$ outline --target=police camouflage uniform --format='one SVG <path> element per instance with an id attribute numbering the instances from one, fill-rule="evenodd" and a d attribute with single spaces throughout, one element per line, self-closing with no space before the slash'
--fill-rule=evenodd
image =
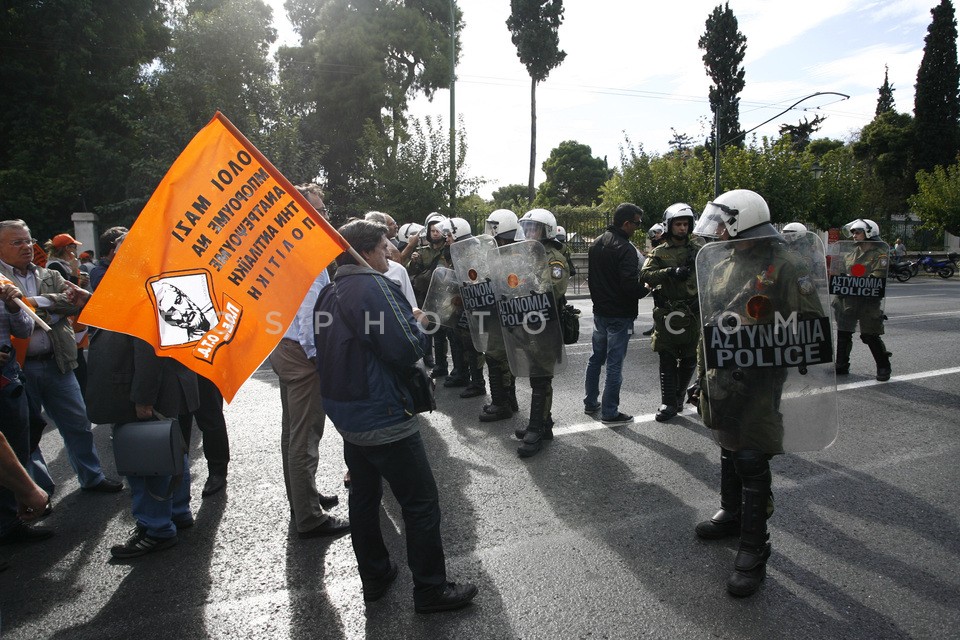
<path id="1" fill-rule="evenodd" d="M 530 455 L 540 448 L 539 440 L 553 440 L 552 430 L 554 423 L 551 413 L 552 403 L 552 372 L 557 360 L 558 352 L 563 350 L 562 338 L 551 334 L 542 333 L 536 335 L 528 334 L 530 340 L 537 342 L 531 358 L 531 371 L 535 370 L 542 375 L 530 375 L 531 393 L 530 420 L 527 427 L 515 431 L 516 437 L 524 441 L 520 449 L 521 456 Z M 566 302 L 565 296 L 568 286 L 569 274 L 567 261 L 560 248 L 560 243 L 554 240 L 540 241 L 544 246 L 547 264 L 541 282 L 550 283 L 558 312 Z"/>
<path id="2" fill-rule="evenodd" d="M 838 329 L 836 369 L 840 375 L 849 373 L 849 359 L 852 348 L 852 336 L 859 322 L 860 340 L 867 345 L 876 362 L 878 372 L 877 379 L 889 379 L 891 365 L 889 359 L 891 355 L 880 336 L 884 334 L 884 318 L 881 299 L 836 295 L 832 303 Z M 862 241 L 854 252 L 847 254 L 845 264 L 847 274 L 854 264 L 865 265 L 867 276 L 883 278 L 887 275 L 889 259 L 887 245 L 881 242 Z"/>
<path id="3" fill-rule="evenodd" d="M 710 539 L 739 536 L 740 544 L 735 563 L 735 572 L 728 581 L 728 588 L 736 595 L 748 595 L 756 589 L 770 554 L 766 521 L 773 513 L 772 477 L 769 462 L 773 455 L 783 451 L 783 419 L 779 406 L 787 374 L 787 369 L 705 369 L 702 342 L 698 355 L 701 376 L 699 410 L 704 424 L 714 430 L 721 448 L 721 509 L 711 519 L 697 524 L 696 531 L 699 538 Z M 726 311 L 747 317 L 747 301 L 754 292 L 749 285 L 762 279 L 764 285 L 762 293 L 770 299 L 769 315 L 760 318 L 761 322 L 774 321 L 776 311 L 786 318 L 796 310 L 800 319 L 823 317 L 815 283 L 800 258 L 773 238 L 762 238 L 757 246 L 738 250 L 717 264 L 710 276 L 710 291 L 700 291 L 704 310 L 714 310 L 726 302 Z M 750 576 L 745 590 L 733 592 L 732 587 L 738 585 L 743 576 Z"/>
<path id="4" fill-rule="evenodd" d="M 436 247 L 430 243 L 425 246 L 419 247 L 416 251 L 420 257 L 419 261 L 410 260 L 406 268 L 412 285 L 418 306 L 423 307 L 433 273 L 438 266 L 449 267 L 443 256 L 443 244 Z M 425 357 L 425 361 L 432 360 L 433 369 L 431 377 L 442 377 L 447 375 L 447 330 L 443 327 L 436 327 L 434 333 L 429 337 L 432 345 L 432 358 Z M 426 356 L 431 356 L 429 349 Z"/>
<path id="5" fill-rule="evenodd" d="M 783 427 L 782 416 L 777 409 L 787 369 L 746 369 L 733 372 L 727 369 L 712 369 L 705 372 L 711 379 L 701 386 L 700 410 L 705 425 L 717 431 L 721 447 L 732 450 L 755 449 L 770 454 L 782 453 Z M 766 282 L 762 293 L 771 301 L 769 323 L 778 311 L 784 319 L 796 312 L 799 319 L 821 317 L 823 313 L 812 276 L 797 255 L 773 241 L 765 240 L 761 245 L 736 251 L 716 266 L 711 276 L 711 288 L 704 297 L 706 307 L 712 309 L 711 300 L 734 300 L 728 311 L 745 317 L 747 301 L 753 292 L 743 286 L 761 278 Z M 722 402 L 709 403 L 710 394 L 719 391 L 725 395 Z M 704 366 L 703 355 L 700 351 L 700 366 Z"/>
<path id="6" fill-rule="evenodd" d="M 640 280 L 653 288 L 654 308 L 653 312 L 654 330 L 651 342 L 653 350 L 659 354 L 661 397 L 662 405 L 682 411 L 686 388 L 696 370 L 696 353 L 700 335 L 697 281 L 694 269 L 695 256 L 703 245 L 703 240 L 690 235 L 681 241 L 665 234 L 667 240 L 654 248 L 647 256 L 640 273 Z M 679 279 L 670 274 L 678 267 L 690 268 L 690 275 L 685 279 Z M 670 326 L 668 331 L 667 322 L 668 316 Z"/>

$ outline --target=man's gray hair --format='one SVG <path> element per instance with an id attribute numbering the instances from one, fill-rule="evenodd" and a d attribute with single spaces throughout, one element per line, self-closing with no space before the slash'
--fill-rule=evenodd
<path id="1" fill-rule="evenodd" d="M 321 201 L 324 197 L 324 193 L 321 187 L 315 183 L 305 183 L 296 186 L 297 190 L 306 198 L 308 194 L 312 194 L 321 199 Z"/>
<path id="2" fill-rule="evenodd" d="M 12 219 L 10 220 L 6 220 L 0 221 L 0 234 L 1 234 L 8 229 L 23 229 L 30 235 L 30 230 L 27 224 L 22 219 Z"/>
<path id="3" fill-rule="evenodd" d="M 338 229 L 340 234 L 358 253 L 362 253 L 371 251 L 377 247 L 388 232 L 387 227 L 382 224 L 366 220 L 352 220 Z"/>
<path id="4" fill-rule="evenodd" d="M 372 211 L 365 214 L 364 220 L 373 222 L 388 226 L 390 218 L 387 214 L 377 211 Z"/>

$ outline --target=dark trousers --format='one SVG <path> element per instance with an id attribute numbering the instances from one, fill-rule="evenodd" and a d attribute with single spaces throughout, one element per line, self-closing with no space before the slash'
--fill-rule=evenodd
<path id="1" fill-rule="evenodd" d="M 0 390 L 0 431 L 4 435 L 20 463 L 26 467 L 29 462 L 29 444 L 30 440 L 27 399 L 25 390 L 21 385 L 18 395 L 14 396 L 11 392 L 14 387 L 10 386 Z M 19 525 L 19 519 L 17 515 L 17 504 L 13 492 L 6 488 L 0 487 L 0 535 L 8 533 Z"/>
<path id="2" fill-rule="evenodd" d="M 202 376 L 198 376 L 199 407 L 193 415 L 202 434 L 202 443 L 204 455 L 207 461 L 209 473 L 226 476 L 230 456 L 228 435 L 223 410 L 223 397 L 214 383 Z"/>
<path id="3" fill-rule="evenodd" d="M 373 446 L 360 446 L 344 441 L 344 458 L 351 475 L 351 490 L 349 496 L 349 513 L 351 524 L 351 537 L 362 581 L 374 581 L 383 577 L 389 570 L 389 556 L 381 533 L 380 516 L 382 493 L 382 478 L 387 481 L 402 510 L 407 541 L 407 561 L 413 575 L 415 602 L 446 582 L 445 561 L 440 533 L 440 513 L 437 488 L 426 454 L 420 433 L 418 432 L 396 442 Z"/>

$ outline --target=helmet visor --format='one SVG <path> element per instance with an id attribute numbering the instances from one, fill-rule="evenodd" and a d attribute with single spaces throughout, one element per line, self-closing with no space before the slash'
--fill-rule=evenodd
<path id="1" fill-rule="evenodd" d="M 534 220 L 519 220 L 516 241 L 533 240 L 540 240 L 545 238 L 545 224 Z"/>
<path id="2" fill-rule="evenodd" d="M 869 234 L 868 224 L 861 219 L 857 219 L 849 223 L 842 228 L 843 235 L 847 238 L 854 238 L 854 232 L 859 231 L 863 233 L 865 237 Z"/>
<path id="3" fill-rule="evenodd" d="M 727 231 L 727 217 L 737 212 L 721 204 L 719 205 L 712 202 L 708 202 L 701 217 L 698 219 L 693 231 L 696 236 L 718 239 Z"/>

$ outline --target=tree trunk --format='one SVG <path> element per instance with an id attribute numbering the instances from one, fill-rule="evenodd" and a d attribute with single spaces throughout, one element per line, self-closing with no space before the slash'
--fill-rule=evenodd
<path id="1" fill-rule="evenodd" d="M 532 205 L 535 195 L 534 181 L 535 177 L 536 145 L 536 87 L 537 81 L 531 77 L 531 139 L 528 186 L 528 203 Z"/>

